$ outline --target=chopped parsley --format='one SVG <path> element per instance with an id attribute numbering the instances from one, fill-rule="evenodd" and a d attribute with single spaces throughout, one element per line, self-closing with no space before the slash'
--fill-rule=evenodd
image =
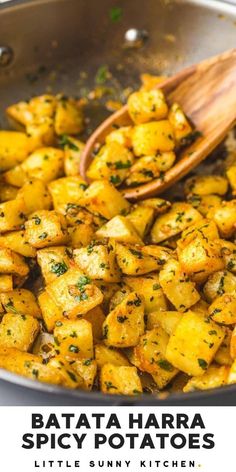
<path id="1" fill-rule="evenodd" d="M 80 349 L 79 350 L 78 346 L 72 345 L 70 345 L 68 349 L 70 353 L 71 352 L 74 353 L 79 353 Z"/>
<path id="2" fill-rule="evenodd" d="M 158 360 L 157 365 L 158 363 L 159 367 L 166 371 L 171 372 L 175 369 L 174 368 L 171 363 L 170 364 L 167 360 L 163 359 L 159 359 L 161 360 Z"/>
<path id="3" fill-rule="evenodd" d="M 108 67 L 105 65 L 102 66 L 98 68 L 95 78 L 95 82 L 100 85 L 104 84 L 106 81 L 108 77 Z"/>
<path id="4" fill-rule="evenodd" d="M 114 7 L 110 9 L 109 14 L 110 20 L 114 23 L 115 23 L 121 20 L 122 16 L 123 13 L 122 8 L 118 7 Z"/>
<path id="5" fill-rule="evenodd" d="M 199 366 L 204 370 L 206 370 L 208 366 L 207 362 L 203 359 L 199 358 L 198 361 Z"/>
<path id="6" fill-rule="evenodd" d="M 51 272 L 55 274 L 58 278 L 61 274 L 62 275 L 69 269 L 64 261 L 61 262 L 59 262 L 52 264 L 51 268 Z"/>
<path id="7" fill-rule="evenodd" d="M 31 218 L 34 220 L 35 225 L 40 225 L 41 223 L 41 218 L 38 218 L 40 217 L 36 215 Z"/>
<path id="8" fill-rule="evenodd" d="M 73 143 L 68 136 L 69 135 L 63 134 L 65 135 L 61 135 L 59 139 L 59 143 L 60 147 L 64 149 L 65 145 L 66 146 L 70 149 L 74 151 L 78 151 L 79 150 L 78 146 Z"/>

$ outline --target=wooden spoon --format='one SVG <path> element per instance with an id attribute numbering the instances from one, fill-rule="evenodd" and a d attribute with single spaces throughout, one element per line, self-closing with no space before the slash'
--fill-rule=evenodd
<path id="1" fill-rule="evenodd" d="M 165 94 L 169 104 L 176 102 L 180 105 L 197 130 L 201 132 L 202 136 L 196 140 L 193 144 L 182 151 L 176 164 L 164 174 L 164 179 L 158 178 L 152 181 L 134 188 L 126 188 L 121 191 L 126 198 L 133 200 L 141 199 L 156 195 L 162 192 L 188 173 L 210 154 L 224 138 L 236 121 L 236 48 L 187 68 L 179 72 L 174 76 L 167 79 L 154 88 L 161 88 Z M 115 127 L 128 125 L 132 124 L 128 111 L 127 104 L 119 110 L 106 119 L 94 132 L 88 140 L 81 158 L 80 170 L 82 177 L 87 180 L 86 173 L 92 159 L 92 155 L 95 145 L 104 143 L 106 137 Z"/>

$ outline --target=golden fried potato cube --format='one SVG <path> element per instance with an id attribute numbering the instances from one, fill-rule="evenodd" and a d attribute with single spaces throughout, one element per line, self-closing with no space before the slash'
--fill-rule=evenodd
<path id="1" fill-rule="evenodd" d="M 181 237 L 177 242 L 178 251 L 180 251 L 185 247 L 197 237 L 202 237 L 207 240 L 214 240 L 219 238 L 219 235 L 217 227 L 214 221 L 207 219 L 203 218 L 203 219 L 198 221 L 194 224 L 190 226 L 182 232 Z"/>
<path id="2" fill-rule="evenodd" d="M 146 236 L 150 229 L 152 225 L 154 218 L 155 211 L 153 208 L 146 206 L 138 205 L 127 215 L 126 219 L 127 219 L 131 222 L 137 233 L 140 237 L 142 239 Z"/>
<path id="3" fill-rule="evenodd" d="M 206 298 L 209 303 L 213 302 L 220 294 L 220 296 L 226 293 L 231 293 L 236 292 L 236 276 L 231 273 L 232 272 L 226 271 L 219 271 L 212 274 L 208 279 L 203 288 L 203 292 Z"/>
<path id="4" fill-rule="evenodd" d="M 160 326 L 144 333 L 141 337 L 138 344 L 134 349 L 134 354 L 137 359 L 139 365 L 139 369 L 152 375 L 159 389 L 163 389 L 173 378 L 179 371 L 167 360 L 166 355 L 166 350 L 169 339 L 168 335 Z"/>
<path id="5" fill-rule="evenodd" d="M 227 241 L 219 238 L 218 242 L 221 248 L 221 253 L 224 261 L 225 267 L 227 270 L 235 274 L 236 274 L 236 244 L 232 243 L 231 241 Z"/>
<path id="6" fill-rule="evenodd" d="M 36 249 L 32 247 L 26 239 L 25 237 L 25 233 L 24 229 L 19 231 L 14 231 L 6 233 L 2 236 L 0 236 L 0 247 L 3 247 L 8 248 L 17 253 L 25 257 L 35 257 L 36 255 Z"/>
<path id="7" fill-rule="evenodd" d="M 41 147 L 48 146 L 53 146 L 55 143 L 54 121 L 53 118 L 47 117 L 42 116 L 37 118 L 32 122 L 27 124 L 26 127 L 27 134 L 30 138 L 30 142 L 33 149 L 37 149 Z"/>
<path id="8" fill-rule="evenodd" d="M 17 103 L 12 105 L 11 105 L 6 109 L 6 113 L 8 117 L 13 123 L 15 125 L 20 125 L 18 124 L 25 126 L 29 123 L 33 121 L 33 114 L 28 103 L 24 101 L 21 101 Z"/>
<path id="9" fill-rule="evenodd" d="M 83 319 L 76 320 L 63 320 L 57 321 L 54 330 L 54 339 L 56 348 L 59 352 L 59 354 L 65 357 L 76 358 L 82 358 L 89 359 L 94 357 L 93 348 L 93 341 L 92 328 L 91 323 Z"/>
<path id="10" fill-rule="evenodd" d="M 139 206 L 143 206 L 145 207 L 152 208 L 154 211 L 156 216 L 157 215 L 164 213 L 171 208 L 171 204 L 169 201 L 159 198 L 150 198 L 139 202 Z"/>
<path id="11" fill-rule="evenodd" d="M 64 386 L 70 388 L 81 388 L 83 385 L 83 379 L 76 374 L 72 367 L 66 360 L 59 359 L 60 361 L 55 358 L 51 359 L 47 364 L 43 364 L 43 360 L 39 356 L 21 351 L 13 348 L 0 349 L 0 367 L 20 375 L 42 382 Z"/>
<path id="12" fill-rule="evenodd" d="M 56 247 L 44 248 L 37 251 L 37 261 L 39 265 L 46 284 L 50 283 L 58 277 L 62 275 L 69 269 L 72 256 L 70 249 L 65 246 L 54 246 Z"/>
<path id="13" fill-rule="evenodd" d="M 73 253 L 75 262 L 83 272 L 87 274 L 92 280 L 102 280 L 105 282 L 120 282 L 120 274 L 118 266 L 116 262 L 116 256 L 113 245 L 110 241 L 107 245 L 102 245 L 96 244 L 83 248 L 75 249 Z"/>
<path id="14" fill-rule="evenodd" d="M 60 212 L 65 213 L 65 209 L 68 204 L 78 204 L 80 199 L 84 194 L 84 189 L 86 188 L 86 184 L 84 180 L 78 175 L 74 176 L 65 177 L 52 181 L 48 184 L 48 188 L 52 198 L 53 202 L 54 209 Z"/>
<path id="15" fill-rule="evenodd" d="M 29 179 L 33 178 L 42 180 L 43 182 L 47 183 L 58 178 L 62 175 L 63 171 L 64 159 L 64 153 L 62 150 L 51 147 L 43 147 L 30 154 L 21 165 L 21 168 L 25 174 Z"/>
<path id="16" fill-rule="evenodd" d="M 236 359 L 236 330 L 235 326 L 232 332 L 230 329 L 231 337 L 229 338 L 230 350 L 230 355 L 231 359 Z"/>
<path id="17" fill-rule="evenodd" d="M 163 311 L 159 310 L 161 311 L 155 311 L 148 313 L 147 318 L 147 330 L 151 330 L 156 327 L 160 327 L 169 335 L 171 335 L 175 329 L 183 314 L 183 313 L 176 311 Z"/>
<path id="18" fill-rule="evenodd" d="M 163 215 L 159 216 L 156 220 L 152 228 L 151 233 L 151 238 L 154 243 L 160 242 L 170 238 L 178 234 L 190 226 L 202 219 L 202 215 L 191 205 L 186 203 L 174 203 L 169 211 Z"/>
<path id="19" fill-rule="evenodd" d="M 44 322 L 46 326 L 48 332 L 52 332 L 55 326 L 56 322 L 63 318 L 63 308 L 60 308 L 55 302 L 52 297 L 51 298 L 47 292 L 48 291 L 44 291 L 39 294 L 38 299 L 39 306 L 40 306 Z"/>
<path id="20" fill-rule="evenodd" d="M 61 382 L 63 386 L 74 389 L 80 389 L 87 390 L 84 379 L 83 379 L 78 370 L 71 359 L 72 358 L 66 358 L 62 356 L 58 355 L 56 357 L 52 357 L 47 364 L 49 368 L 56 372 L 58 371 L 60 372 Z"/>
<path id="21" fill-rule="evenodd" d="M 106 364 L 111 364 L 117 366 L 130 366 L 130 364 L 127 358 L 120 350 L 106 346 L 103 344 L 96 344 L 95 347 L 95 358 L 99 369 L 100 369 Z"/>
<path id="22" fill-rule="evenodd" d="M 143 334 L 144 330 L 144 305 L 143 298 L 134 291 L 126 296 L 122 302 L 112 311 L 108 315 L 103 326 L 103 333 L 104 343 L 108 346 L 118 347 L 122 348 L 135 346 L 138 342 L 139 336 Z"/>
<path id="23" fill-rule="evenodd" d="M 236 323 L 236 295 L 235 291 L 232 293 L 225 293 L 222 295 L 217 297 L 212 303 L 209 308 L 209 316 L 216 322 L 221 324 L 230 325 Z"/>
<path id="24" fill-rule="evenodd" d="M 3 176 L 4 183 L 17 187 L 21 187 L 26 183 L 28 178 L 22 167 L 22 165 L 21 164 L 12 168 L 4 173 Z"/>
<path id="25" fill-rule="evenodd" d="M 18 289 L 15 289 L 6 293 L 0 293 L 0 300 L 5 310 L 9 313 L 17 314 L 30 315 L 37 318 L 41 318 L 41 311 L 37 302 L 35 295 L 29 290 L 22 288 Z"/>
<path id="26" fill-rule="evenodd" d="M 228 380 L 227 384 L 232 384 L 236 383 L 236 358 L 231 366 L 229 373 Z"/>
<path id="27" fill-rule="evenodd" d="M 100 180 L 92 183 L 85 192 L 84 197 L 80 201 L 80 205 L 84 207 L 93 213 L 100 215 L 108 220 L 119 214 L 123 214 L 124 212 L 128 212 L 130 206 L 129 202 L 125 199 L 113 185 L 105 180 Z"/>
<path id="28" fill-rule="evenodd" d="M 85 224 L 81 222 L 81 220 L 78 221 L 80 222 L 76 225 L 78 226 L 68 227 L 68 231 L 70 246 L 73 248 L 78 248 L 90 245 L 91 241 L 94 239 L 95 231 L 94 226 L 91 224 Z"/>
<path id="29" fill-rule="evenodd" d="M 228 182 L 226 178 L 218 175 L 199 175 L 201 176 L 190 177 L 186 182 L 184 188 L 186 194 L 195 194 L 203 196 L 214 194 L 219 195 L 225 195 L 228 189 Z"/>
<path id="30" fill-rule="evenodd" d="M 120 283 L 119 284 L 119 288 L 112 296 L 109 301 L 109 312 L 114 310 L 124 299 L 127 295 L 133 291 L 128 285 L 122 282 Z"/>
<path id="31" fill-rule="evenodd" d="M 91 323 L 94 342 L 99 342 L 102 340 L 103 336 L 103 324 L 106 318 L 102 309 L 100 306 L 96 306 L 96 307 L 89 311 L 85 314 L 80 316 L 84 319 Z"/>
<path id="32" fill-rule="evenodd" d="M 18 192 L 18 188 L 8 184 L 5 184 L 1 182 L 0 191 L 0 202 L 2 203 L 10 200 L 14 200 L 16 197 Z"/>
<path id="33" fill-rule="evenodd" d="M 28 155 L 31 151 L 29 138 L 25 133 L 16 131 L 6 131 L 0 130 L 0 172 L 10 169 L 24 161 Z"/>
<path id="34" fill-rule="evenodd" d="M 67 227 L 65 217 L 53 211 L 44 210 L 40 210 L 40 211 L 33 213 L 25 224 L 25 236 L 27 241 L 34 247 L 39 248 L 44 248 L 42 247 L 64 244 L 68 239 Z"/>
<path id="35" fill-rule="evenodd" d="M 227 383 L 229 372 L 229 366 L 223 366 L 211 365 L 203 375 L 191 378 L 187 383 L 183 389 L 184 392 L 190 392 L 200 390 L 205 390 L 220 387 L 226 385 Z"/>
<path id="36" fill-rule="evenodd" d="M 39 210 L 49 210 L 52 204 L 51 196 L 45 184 L 42 180 L 36 179 L 31 179 L 30 181 L 26 182 L 18 192 L 17 199 L 22 199 L 24 202 L 26 208 L 25 212 L 27 215 Z"/>
<path id="37" fill-rule="evenodd" d="M 126 366 L 119 366 L 107 363 L 101 368 L 100 379 L 101 389 L 103 393 L 111 394 L 130 395 L 136 395 L 142 393 L 142 387 L 141 383 L 136 367 Z"/>
<path id="38" fill-rule="evenodd" d="M 130 126 L 126 126 L 118 128 L 112 131 L 107 135 L 105 140 L 106 144 L 114 143 L 114 142 L 126 147 L 130 148 L 132 145 L 131 139 L 132 131 L 132 127 Z"/>
<path id="39" fill-rule="evenodd" d="M 24 259 L 22 256 L 16 253 L 10 249 L 0 247 L 0 273 L 7 274 L 13 274 L 25 277 L 29 272 L 29 268 Z"/>
<path id="40" fill-rule="evenodd" d="M 132 133 L 132 145 L 135 156 L 140 156 L 144 155 L 147 156 L 151 155 L 155 155 L 157 151 L 166 152 L 174 150 L 175 144 L 173 129 L 169 121 L 167 120 L 164 120 L 156 122 L 154 121 L 148 123 L 140 124 L 135 126 Z"/>
<path id="41" fill-rule="evenodd" d="M 84 275 L 84 273 L 77 267 L 70 269 L 64 274 L 59 277 L 46 287 L 46 291 L 53 299 L 59 308 L 61 308 L 67 317 L 72 318 L 86 313 L 98 305 L 102 304 L 103 295 L 99 288 L 95 285 L 90 283 L 90 278 Z"/>
<path id="42" fill-rule="evenodd" d="M 21 225 L 23 225 L 26 219 L 25 210 L 26 210 L 25 205 L 22 199 L 14 199 L 16 200 L 11 200 L 0 204 L 0 232 L 5 232 L 14 230 L 19 229 Z"/>
<path id="43" fill-rule="evenodd" d="M 38 333 L 39 333 L 40 327 L 39 323 L 34 317 L 27 314 L 14 314 L 8 313 L 4 315 L 0 324 L 0 350 L 2 347 L 7 348 L 14 348 L 18 349 L 22 351 L 26 351 L 30 350 Z"/>
<path id="44" fill-rule="evenodd" d="M 218 240 L 213 241 L 207 240 L 202 237 L 197 237 L 192 241 L 184 248 L 180 251 L 178 255 L 181 266 L 184 272 L 190 276 L 196 282 L 205 282 L 209 276 L 213 273 L 218 271 L 224 269 L 224 261 L 222 255 L 220 246 L 217 241 Z"/>
<path id="45" fill-rule="evenodd" d="M 50 94 L 46 94 L 38 96 L 32 98 L 29 103 L 30 109 L 34 115 L 34 117 L 53 117 L 56 109 L 57 103 L 56 97 Z"/>
<path id="46" fill-rule="evenodd" d="M 213 209 L 208 212 L 208 217 L 213 219 L 218 227 L 221 236 L 225 238 L 230 238 L 235 233 L 236 227 L 236 199 L 228 201 L 223 201 L 220 206 Z"/>
<path id="47" fill-rule="evenodd" d="M 180 144 L 185 144 L 185 138 L 187 138 L 192 132 L 193 131 L 191 126 L 185 114 L 181 108 L 177 103 L 173 103 L 171 107 L 168 116 L 168 118 L 174 130 L 174 134 L 176 141 Z"/>
<path id="48" fill-rule="evenodd" d="M 55 131 L 57 135 L 70 134 L 74 135 L 80 133 L 83 128 L 83 115 L 82 110 L 74 99 L 65 97 L 66 96 L 59 96 L 58 99 L 54 120 Z"/>
<path id="49" fill-rule="evenodd" d="M 159 282 L 159 277 L 157 273 L 152 273 L 142 277 L 124 277 L 125 283 L 135 291 L 140 293 L 143 295 L 144 301 L 145 313 L 150 313 L 154 311 L 160 311 L 167 310 L 167 301 L 165 297 L 164 293 Z"/>
<path id="50" fill-rule="evenodd" d="M 136 276 L 139 275 L 154 271 L 159 267 L 159 263 L 157 259 L 151 255 L 145 254 L 142 246 L 138 246 L 124 245 L 116 242 L 115 247 L 117 262 L 123 274 Z"/>
<path id="51" fill-rule="evenodd" d="M 120 185 L 127 175 L 128 171 L 132 164 L 134 160 L 133 153 L 132 155 L 131 151 L 122 145 L 116 142 L 112 142 L 102 146 L 97 154 L 92 161 L 87 171 L 87 175 L 89 179 L 94 180 L 100 180 L 104 179 L 108 180 L 115 185 Z"/>
<path id="52" fill-rule="evenodd" d="M 72 365 L 73 369 L 76 373 L 80 375 L 84 382 L 83 390 L 91 390 L 93 386 L 96 377 L 97 371 L 97 365 L 96 361 L 89 358 L 88 359 L 84 358 L 85 359 L 72 359 L 74 360 L 69 363 L 74 362 L 70 365 Z"/>
<path id="53" fill-rule="evenodd" d="M 233 338 L 233 333 L 230 328 L 225 328 L 226 335 L 222 343 L 215 356 L 214 360 L 217 364 L 222 365 L 232 365 L 233 360 L 236 356 L 236 349 L 234 352 L 234 346 L 233 348 L 234 343 Z"/>
<path id="54" fill-rule="evenodd" d="M 131 94 L 128 99 L 127 103 L 128 107 L 128 112 L 132 120 L 136 124 L 140 124 L 148 122 L 154 120 L 162 120 L 167 117 L 168 113 L 168 107 L 163 92 L 159 89 L 154 89 L 148 91 L 144 90 L 140 90 Z"/>
<path id="55" fill-rule="evenodd" d="M 96 232 L 96 237 L 99 239 L 108 238 L 112 238 L 117 241 L 126 243 L 135 244 L 142 244 L 142 240 L 137 233 L 135 228 L 129 218 L 121 215 L 117 215 L 98 229 Z"/>
<path id="56" fill-rule="evenodd" d="M 65 156 L 64 161 L 64 171 L 66 176 L 75 176 L 79 174 L 80 161 L 81 157 L 85 144 L 81 141 L 71 136 L 66 135 L 62 135 L 60 138 L 60 144 L 62 148 L 63 146 Z M 87 185 L 84 185 L 84 189 L 86 189 Z"/>
<path id="57" fill-rule="evenodd" d="M 7 275 L 1 274 L 0 277 L 0 293 L 7 292 L 13 290 L 13 279 L 12 275 Z"/>
<path id="58" fill-rule="evenodd" d="M 173 151 L 167 152 L 159 152 L 152 156 L 144 156 L 139 158 L 131 167 L 126 179 L 126 184 L 129 186 L 133 186 L 138 185 L 142 183 L 148 182 L 154 179 L 160 177 L 161 173 L 165 172 L 172 167 L 176 157 Z"/>
<path id="59" fill-rule="evenodd" d="M 215 208 L 220 206 L 222 199 L 220 196 L 211 194 L 209 195 L 204 195 L 202 196 L 194 194 L 190 194 L 187 198 L 187 202 L 193 206 L 195 208 L 204 216 L 208 214 L 210 210 L 215 209 Z"/>
<path id="60" fill-rule="evenodd" d="M 232 165 L 226 170 L 226 174 L 229 181 L 229 182 L 234 194 L 235 194 L 236 190 L 236 165 Z"/>
<path id="61" fill-rule="evenodd" d="M 170 338 L 167 346 L 166 353 L 167 360 L 173 364 L 177 368 L 191 376 L 199 376 L 203 374 L 212 361 L 225 336 L 225 332 L 223 328 L 203 314 L 192 311 L 185 312 L 181 318 Z"/>
<path id="62" fill-rule="evenodd" d="M 179 262 L 171 258 L 164 266 L 159 275 L 159 281 L 164 293 L 168 299 L 175 307 L 177 311 L 183 312 L 187 309 L 194 305 L 200 299 L 200 295 L 196 289 L 194 284 L 184 272 Z"/>

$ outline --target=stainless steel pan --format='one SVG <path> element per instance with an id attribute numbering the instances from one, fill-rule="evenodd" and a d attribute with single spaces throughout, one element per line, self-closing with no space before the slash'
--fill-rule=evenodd
<path id="1" fill-rule="evenodd" d="M 172 73 L 186 65 L 236 46 L 236 5 L 212 0 L 122 0 L 118 2 L 111 0 L 37 0 L 22 1 L 14 0 L 5 4 L 0 4 L 0 123 L 2 127 L 6 125 L 4 116 L 2 112 L 7 105 L 14 102 L 45 91 L 48 87 L 53 92 L 62 92 L 66 94 L 79 95 L 84 84 L 80 72 L 87 72 L 86 82 L 92 86 L 97 69 L 102 65 L 108 65 L 115 77 L 122 86 L 136 86 L 140 72 Z M 189 394 L 173 394 L 165 400 L 146 395 L 134 399 L 122 397 L 106 396 L 97 392 L 68 391 L 61 388 L 32 381 L 1 370 L 0 375 L 0 404 L 93 404 L 97 405 L 114 404 L 134 404 L 138 405 L 171 404 L 195 405 L 206 404 L 236 404 L 236 386 Z M 102 107 L 93 106 L 86 111 L 91 117 L 91 127 L 106 114 Z M 124 44 L 129 28 L 135 28 L 140 40 L 138 49 L 135 43 Z M 122 11 L 121 21 L 113 22 L 110 17 L 111 9 L 118 3 Z"/>

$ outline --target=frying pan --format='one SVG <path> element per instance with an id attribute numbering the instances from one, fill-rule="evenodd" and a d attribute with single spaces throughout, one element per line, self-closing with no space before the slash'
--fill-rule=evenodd
<path id="1" fill-rule="evenodd" d="M 0 5 L 0 127 L 7 126 L 3 111 L 8 104 L 48 91 L 54 93 L 61 92 L 65 94 L 79 96 L 85 87 L 93 87 L 94 78 L 100 66 L 108 66 L 112 74 L 111 84 L 120 94 L 121 87 L 137 87 L 140 73 L 145 72 L 160 74 L 172 73 L 185 66 L 235 46 L 236 32 L 236 5 L 211 0 L 118 0 L 57 0 L 34 0 L 24 1 L 14 0 Z M 236 405 L 236 385 L 226 387 L 205 392 L 195 392 L 188 394 L 171 394 L 166 399 L 145 395 L 135 398 L 106 395 L 96 392 L 72 391 L 52 385 L 41 384 L 0 369 L 0 404 L 55 405 L 204 405 Z M 90 130 L 107 115 L 107 110 L 95 102 L 88 107 L 86 113 L 90 118 L 89 126 Z M 114 17 L 114 9 L 119 3 L 118 19 Z M 134 35 L 138 41 L 127 41 Z"/>

